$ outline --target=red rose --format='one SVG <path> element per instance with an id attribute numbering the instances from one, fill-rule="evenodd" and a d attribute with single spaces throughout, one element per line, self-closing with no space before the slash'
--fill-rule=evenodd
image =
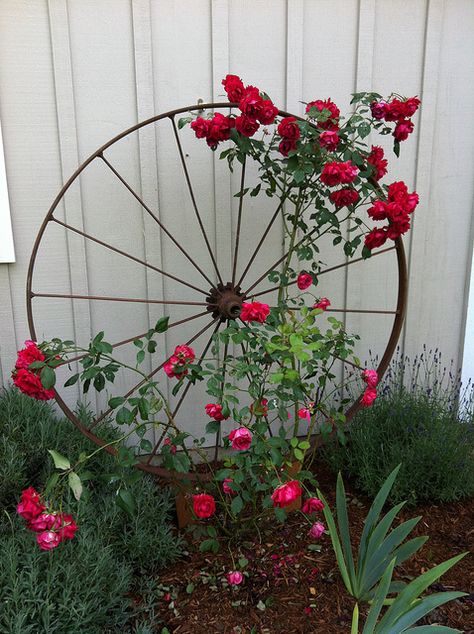
<path id="1" fill-rule="evenodd" d="M 195 360 L 195 354 L 193 349 L 186 345 L 178 345 L 175 349 L 174 353 L 163 366 L 163 368 L 168 377 L 180 379 L 188 373 L 187 365 Z"/>
<path id="2" fill-rule="evenodd" d="M 373 178 L 378 181 L 387 173 L 387 169 L 388 161 L 384 157 L 384 152 L 382 148 L 378 146 L 372 146 L 371 151 L 367 159 L 368 163 L 372 165 L 375 169 L 375 173 L 373 174 Z"/>
<path id="3" fill-rule="evenodd" d="M 405 209 L 408 213 L 412 213 L 418 204 L 419 202 L 419 198 L 418 193 L 414 192 L 410 194 L 408 194 L 407 199 L 405 205 Z"/>
<path id="4" fill-rule="evenodd" d="M 232 430 L 229 435 L 229 439 L 231 443 L 232 448 L 240 451 L 244 451 L 249 449 L 251 445 L 252 439 L 252 433 L 248 429 L 244 427 L 240 427 L 240 428 Z"/>
<path id="5" fill-rule="evenodd" d="M 300 273 L 298 276 L 297 281 L 297 285 L 300 290 L 305 290 L 311 286 L 313 282 L 313 279 L 311 275 L 307 273 Z"/>
<path id="6" fill-rule="evenodd" d="M 41 350 L 38 347 L 36 343 L 28 339 L 25 343 L 25 347 L 17 352 L 17 360 L 15 366 L 18 369 L 28 369 L 30 364 L 36 361 L 44 361 L 45 357 Z"/>
<path id="7" fill-rule="evenodd" d="M 317 122 L 317 126 L 324 129 L 335 130 L 339 129 L 338 122 L 340 114 L 340 110 L 337 106 L 331 99 L 325 100 L 318 100 L 307 103 L 306 112 L 310 117 L 313 116 L 310 112 L 312 108 L 314 108 L 321 112 L 328 109 L 329 113 L 327 120 Z"/>
<path id="8" fill-rule="evenodd" d="M 173 444 L 172 440 L 170 437 L 166 437 L 163 442 L 163 445 L 169 447 L 169 450 L 170 454 L 175 455 L 177 451 L 177 447 Z"/>
<path id="9" fill-rule="evenodd" d="M 417 97 L 413 97 L 408 99 L 403 103 L 404 116 L 408 118 L 409 117 L 413 116 L 417 110 L 421 102 Z"/>
<path id="10" fill-rule="evenodd" d="M 260 323 L 264 323 L 269 314 L 270 310 L 269 306 L 267 304 L 263 304 L 259 302 L 245 303 L 245 301 L 242 305 L 242 309 L 240 317 L 243 321 L 247 321 L 249 322 L 256 321 Z"/>
<path id="11" fill-rule="evenodd" d="M 278 108 L 276 108 L 271 100 L 262 100 L 259 109 L 258 113 L 257 118 L 260 123 L 264 125 L 269 125 L 273 123 L 275 119 L 278 114 Z"/>
<path id="12" fill-rule="evenodd" d="M 349 159 L 348 161 L 340 163 L 340 179 L 341 183 L 347 184 L 352 183 L 357 176 L 359 168 L 353 164 Z"/>
<path id="13" fill-rule="evenodd" d="M 253 413 L 257 416 L 267 416 L 268 414 L 268 401 L 266 398 L 262 398 L 260 401 L 256 401 L 256 402 L 250 405 L 250 409 L 251 413 Z"/>
<path id="14" fill-rule="evenodd" d="M 289 152 L 295 150 L 296 148 L 296 141 L 291 139 L 285 138 L 283 138 L 279 144 L 279 150 L 280 152 L 283 156 L 287 157 Z"/>
<path id="15" fill-rule="evenodd" d="M 174 353 L 178 358 L 188 362 L 193 362 L 195 358 L 195 354 L 194 350 L 190 347 L 184 344 L 176 346 Z"/>
<path id="16" fill-rule="evenodd" d="M 388 217 L 390 221 L 394 222 L 401 218 L 405 216 L 405 211 L 403 207 L 400 203 L 394 202 L 390 202 L 386 204 L 387 217 Z"/>
<path id="17" fill-rule="evenodd" d="M 34 517 L 27 523 L 27 528 L 35 532 L 40 532 L 54 529 L 59 527 L 61 523 L 60 517 L 56 514 L 48 513 L 42 513 Z"/>
<path id="18" fill-rule="evenodd" d="M 244 136 L 249 137 L 253 136 L 257 132 L 259 128 L 259 124 L 256 120 L 245 115 L 241 115 L 235 119 L 235 127 L 238 132 Z"/>
<path id="19" fill-rule="evenodd" d="M 387 231 L 387 237 L 392 240 L 395 240 L 399 237 L 407 232 L 410 228 L 410 219 L 406 216 L 402 216 L 389 224 Z"/>
<path id="20" fill-rule="evenodd" d="M 359 170 L 350 160 L 345 162 L 338 162 L 334 161 L 325 164 L 321 174 L 321 181 L 325 184 L 331 187 L 343 183 L 348 184 L 354 181 Z"/>
<path id="21" fill-rule="evenodd" d="M 282 485 L 276 488 L 274 492 L 272 493 L 271 498 L 273 502 L 273 506 L 280 508 L 284 508 L 288 506 L 293 502 L 299 497 L 301 496 L 302 490 L 299 481 L 293 480 Z"/>
<path id="22" fill-rule="evenodd" d="M 25 496 L 23 491 L 22 497 L 20 502 L 17 506 L 17 513 L 27 521 L 30 522 L 35 518 L 39 516 L 45 509 L 45 505 L 41 502 L 39 498 Z"/>
<path id="23" fill-rule="evenodd" d="M 22 368 L 16 371 L 12 374 L 13 382 L 22 392 L 37 400 L 49 400 L 54 398 L 54 390 L 50 389 L 46 390 L 43 386 L 39 375 Z"/>
<path id="24" fill-rule="evenodd" d="M 242 112 L 242 113 L 255 120 L 258 118 L 259 113 L 263 100 L 259 93 L 258 88 L 252 86 L 248 86 L 245 90 L 243 95 L 239 102 L 239 108 Z"/>
<path id="25" fill-rule="evenodd" d="M 325 311 L 331 304 L 330 300 L 328 298 L 322 297 L 318 302 L 313 305 L 313 309 L 319 309 Z"/>
<path id="26" fill-rule="evenodd" d="M 398 141 L 403 141 L 407 139 L 409 135 L 414 131 L 414 125 L 412 121 L 408 119 L 401 119 L 397 124 L 393 133 L 394 138 Z"/>
<path id="27" fill-rule="evenodd" d="M 58 533 L 51 531 L 43 531 L 45 532 L 38 533 L 36 537 L 37 542 L 41 550 L 49 551 L 57 547 L 61 541 Z"/>
<path id="28" fill-rule="evenodd" d="M 302 512 L 306 514 L 310 514 L 315 513 L 324 509 L 324 503 L 318 498 L 310 498 L 305 501 L 302 507 Z"/>
<path id="29" fill-rule="evenodd" d="M 219 422 L 226 420 L 229 416 L 224 416 L 222 412 L 222 405 L 209 403 L 205 406 L 205 410 L 208 416 Z"/>
<path id="30" fill-rule="evenodd" d="M 320 133 L 319 140 L 320 146 L 330 151 L 335 151 L 339 142 L 339 136 L 337 131 L 331 130 L 327 130 Z"/>
<path id="31" fill-rule="evenodd" d="M 219 142 L 227 140 L 230 138 L 230 131 L 235 125 L 235 120 L 231 117 L 227 117 L 217 112 L 212 119 L 208 123 L 208 127 L 206 139 L 208 144 L 211 148 L 215 149 Z"/>
<path id="32" fill-rule="evenodd" d="M 191 124 L 190 128 L 191 127 L 194 131 L 197 138 L 207 138 L 210 122 L 210 121 L 201 117 L 197 117 Z"/>
<path id="33" fill-rule="evenodd" d="M 79 527 L 75 522 L 72 516 L 67 514 L 60 514 L 61 525 L 58 531 L 59 536 L 61 541 L 68 539 L 74 539 L 75 534 Z"/>
<path id="34" fill-rule="evenodd" d="M 385 116 L 386 107 L 387 103 L 383 101 L 377 102 L 373 101 L 370 105 L 371 112 L 374 119 L 380 120 L 384 118 Z"/>
<path id="35" fill-rule="evenodd" d="M 363 381 L 367 384 L 368 387 L 372 388 L 376 388 L 377 385 L 379 380 L 377 372 L 374 370 L 372 370 L 367 369 L 362 372 L 362 377 Z"/>
<path id="36" fill-rule="evenodd" d="M 193 509 L 195 514 L 197 518 L 201 519 L 205 519 L 210 517 L 215 514 L 216 509 L 215 500 L 211 495 L 207 494 L 197 494 L 193 496 Z"/>
<path id="37" fill-rule="evenodd" d="M 296 117 L 290 116 L 282 119 L 277 128 L 278 133 L 281 137 L 295 141 L 300 138 L 300 129 L 296 121 Z"/>
<path id="38" fill-rule="evenodd" d="M 235 495 L 238 493 L 237 492 L 233 490 L 231 486 L 233 481 L 231 478 L 225 478 L 222 484 L 223 492 L 228 495 Z"/>
<path id="39" fill-rule="evenodd" d="M 384 117 L 386 121 L 396 121 L 404 117 L 404 106 L 402 102 L 398 99 L 393 99 L 392 101 L 386 104 L 385 109 Z"/>
<path id="40" fill-rule="evenodd" d="M 398 202 L 404 204 L 406 201 L 408 194 L 408 190 L 406 185 L 403 181 L 399 181 L 393 183 L 389 185 L 388 190 L 388 201 Z"/>
<path id="41" fill-rule="evenodd" d="M 377 396 L 377 392 L 375 388 L 367 387 L 361 399 L 361 403 L 364 407 L 368 407 L 372 405 Z"/>
<path id="42" fill-rule="evenodd" d="M 222 80 L 222 85 L 223 85 L 228 97 L 229 101 L 233 103 L 239 102 L 242 97 L 244 93 L 245 89 L 244 85 L 242 81 L 238 76 L 229 74 Z"/>
<path id="43" fill-rule="evenodd" d="M 385 220 L 387 217 L 387 202 L 379 200 L 375 200 L 372 206 L 367 210 L 368 216 L 375 220 Z"/>
<path id="44" fill-rule="evenodd" d="M 354 205 L 359 199 L 359 195 L 357 191 L 349 188 L 345 188 L 340 190 L 332 192 L 330 195 L 330 199 L 335 203 L 336 207 L 341 207 Z"/>
<path id="45" fill-rule="evenodd" d="M 374 248 L 381 246 L 386 242 L 387 236 L 385 229 L 373 229 L 370 233 L 366 235 L 365 240 L 365 245 L 368 249 L 372 250 Z"/>

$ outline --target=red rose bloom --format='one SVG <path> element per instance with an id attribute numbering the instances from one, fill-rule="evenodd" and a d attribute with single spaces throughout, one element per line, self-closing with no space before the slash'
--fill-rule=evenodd
<path id="1" fill-rule="evenodd" d="M 311 275 L 307 273 L 300 273 L 298 276 L 297 281 L 297 285 L 300 290 L 305 290 L 311 286 L 313 282 L 313 279 Z"/>
<path id="2" fill-rule="evenodd" d="M 398 99 L 393 99 L 392 101 L 386 104 L 384 117 L 386 121 L 396 121 L 404 117 L 404 106 L 402 102 Z"/>
<path id="3" fill-rule="evenodd" d="M 242 113 L 255 120 L 258 118 L 259 113 L 263 100 L 259 93 L 258 88 L 252 86 L 248 86 L 245 90 L 243 95 L 239 102 L 239 108 L 242 112 Z"/>
<path id="4" fill-rule="evenodd" d="M 211 148 L 215 149 L 219 142 L 227 140 L 230 138 L 230 131 L 235 125 L 235 120 L 231 117 L 227 117 L 217 112 L 212 119 L 208 123 L 208 128 L 206 137 L 207 143 Z"/>
<path id="5" fill-rule="evenodd" d="M 269 125 L 273 123 L 278 113 L 278 108 L 276 108 L 271 100 L 262 100 L 258 111 L 257 118 L 260 123 L 264 125 Z"/>
<path id="6" fill-rule="evenodd" d="M 306 514 L 311 514 L 315 513 L 324 509 L 324 503 L 318 498 L 310 498 L 305 501 L 302 507 L 302 512 Z"/>
<path id="7" fill-rule="evenodd" d="M 251 413 L 253 413 L 257 416 L 267 416 L 268 414 L 268 399 L 264 398 L 263 397 L 260 401 L 256 401 L 256 402 L 250 405 L 250 409 Z"/>
<path id="8" fill-rule="evenodd" d="M 313 309 L 320 309 L 324 311 L 332 304 L 328 298 L 322 297 L 318 302 L 313 305 Z"/>
<path id="9" fill-rule="evenodd" d="M 46 390 L 43 386 L 39 375 L 22 368 L 15 371 L 12 375 L 14 385 L 18 387 L 22 392 L 37 400 L 49 400 L 54 398 L 54 390 L 50 389 Z"/>
<path id="10" fill-rule="evenodd" d="M 356 204 L 359 199 L 359 195 L 357 191 L 349 188 L 345 188 L 340 190 L 332 192 L 330 195 L 330 199 L 335 203 L 336 207 L 340 207 L 349 206 Z"/>
<path id="11" fill-rule="evenodd" d="M 252 439 L 252 433 L 245 427 L 241 427 L 233 430 L 229 433 L 229 439 L 231 443 L 232 448 L 239 451 L 244 451 L 249 449 L 251 445 Z"/>
<path id="12" fill-rule="evenodd" d="M 375 220 L 385 220 L 387 217 L 387 204 L 385 201 L 377 200 L 373 204 L 367 211 L 369 217 Z"/>
<path id="13" fill-rule="evenodd" d="M 377 372 L 374 370 L 372 370 L 367 369 L 362 372 L 362 378 L 369 388 L 376 388 L 377 385 L 379 380 Z"/>
<path id="14" fill-rule="evenodd" d="M 174 353 L 163 366 L 163 368 L 168 377 L 180 379 L 188 373 L 187 365 L 195 360 L 195 354 L 193 349 L 186 345 L 178 345 L 175 349 Z"/>
<path id="15" fill-rule="evenodd" d="M 377 102 L 373 101 L 370 105 L 371 112 L 374 119 L 379 120 L 383 119 L 385 116 L 386 107 L 387 103 L 383 101 Z"/>
<path id="16" fill-rule="evenodd" d="M 386 242 L 387 236 L 385 229 L 373 229 L 370 233 L 365 236 L 365 245 L 368 249 L 372 250 L 374 248 L 381 246 Z"/>
<path id="17" fill-rule="evenodd" d="M 328 186 L 332 187 L 342 183 L 347 184 L 353 182 L 356 177 L 359 170 L 350 160 L 345 162 L 338 162 L 334 161 L 325 164 L 321 174 L 321 182 Z"/>
<path id="18" fill-rule="evenodd" d="M 243 95 L 245 91 L 244 85 L 242 81 L 238 76 L 229 74 L 222 80 L 222 84 L 227 94 L 228 98 L 230 102 L 235 103 L 239 102 Z"/>
<path id="19" fill-rule="evenodd" d="M 58 531 L 59 536 L 61 541 L 68 539 L 74 539 L 75 534 L 79 527 L 75 522 L 72 516 L 67 514 L 60 514 L 61 525 Z"/>
<path id="20" fill-rule="evenodd" d="M 193 509 L 195 514 L 197 518 L 202 519 L 206 519 L 210 517 L 215 513 L 216 509 L 215 500 L 211 495 L 207 494 L 198 494 L 193 496 Z"/>
<path id="21" fill-rule="evenodd" d="M 283 138 L 279 144 L 279 150 L 280 152 L 283 156 L 287 157 L 289 152 L 295 150 L 296 148 L 296 141 L 291 139 L 285 138 Z"/>
<path id="22" fill-rule="evenodd" d="M 296 121 L 296 117 L 290 116 L 282 119 L 277 128 L 278 133 L 281 137 L 295 141 L 300 138 L 300 129 Z"/>
<path id="23" fill-rule="evenodd" d="M 339 136 L 337 131 L 333 130 L 326 130 L 320 133 L 319 139 L 319 143 L 322 148 L 325 148 L 330 151 L 335 151 L 339 142 Z"/>
<path id="24" fill-rule="evenodd" d="M 269 306 L 267 304 L 263 304 L 259 302 L 245 303 L 245 301 L 242 305 L 242 309 L 240 317 L 243 321 L 247 321 L 249 322 L 256 321 L 260 323 L 264 323 L 269 314 L 270 310 Z"/>
<path id="25" fill-rule="evenodd" d="M 30 364 L 36 361 L 44 361 L 45 357 L 41 350 L 38 347 L 36 343 L 28 339 L 25 343 L 25 347 L 17 352 L 17 360 L 15 366 L 18 369 L 28 369 Z"/>
<path id="26" fill-rule="evenodd" d="M 378 181 L 387 173 L 387 169 L 388 161 L 384 157 L 384 152 L 382 148 L 378 146 L 372 146 L 371 151 L 367 159 L 368 163 L 372 165 L 375 169 L 375 173 L 373 174 L 373 178 Z"/>
<path id="27" fill-rule="evenodd" d="M 208 416 L 219 422 L 226 420 L 229 416 L 224 416 L 222 412 L 222 405 L 209 403 L 205 406 L 205 410 Z"/>
<path id="28" fill-rule="evenodd" d="M 197 117 L 194 121 L 192 121 L 190 126 L 195 133 L 196 137 L 200 139 L 207 137 L 210 123 L 210 120 L 201 117 Z"/>
<path id="29" fill-rule="evenodd" d="M 340 179 L 341 183 L 347 184 L 352 183 L 357 176 L 359 168 L 353 164 L 349 159 L 348 161 L 340 163 Z"/>
<path id="30" fill-rule="evenodd" d="M 403 141 L 407 139 L 409 135 L 414 131 L 414 125 L 412 121 L 408 119 L 401 119 L 397 124 L 393 133 L 394 138 L 398 141 Z"/>
<path id="31" fill-rule="evenodd" d="M 258 130 L 260 126 L 258 122 L 254 119 L 246 115 L 242 115 L 237 117 L 235 121 L 235 127 L 238 132 L 244 136 L 249 137 L 253 136 Z"/>
<path id="32" fill-rule="evenodd" d="M 306 109 L 306 113 L 311 115 L 310 110 L 315 107 L 320 113 L 324 110 L 327 110 L 331 113 L 326 121 L 318 121 L 317 125 L 319 128 L 331 130 L 337 130 L 339 126 L 338 127 L 338 122 L 340 114 L 340 111 L 336 104 L 330 99 L 325 100 L 319 100 L 313 101 L 308 103 Z"/>
<path id="33" fill-rule="evenodd" d="M 21 500 L 17 507 L 17 513 L 27 521 L 30 522 L 41 514 L 46 508 L 44 504 L 42 503 L 40 495 L 33 487 L 30 487 L 23 491 L 21 496 Z"/>
<path id="34" fill-rule="evenodd" d="M 37 542 L 41 550 L 50 551 L 57 547 L 61 541 L 58 533 L 51 531 L 43 531 L 45 532 L 38 533 L 36 537 Z"/>
<path id="35" fill-rule="evenodd" d="M 375 388 L 367 387 L 361 399 L 361 404 L 365 407 L 370 407 L 373 403 L 377 396 L 377 392 Z"/>
<path id="36" fill-rule="evenodd" d="M 417 97 L 413 97 L 408 99 L 403 103 L 404 116 L 408 118 L 409 117 L 413 116 L 418 109 L 418 108 L 421 103 L 421 102 Z"/>
<path id="37" fill-rule="evenodd" d="M 284 508 L 288 506 L 293 502 L 299 497 L 301 496 L 302 490 L 299 481 L 293 480 L 282 485 L 276 488 L 274 492 L 272 493 L 271 498 L 273 502 L 273 506 L 280 508 Z"/>
<path id="38" fill-rule="evenodd" d="M 59 515 L 50 513 L 42 513 L 34 517 L 28 522 L 27 527 L 30 530 L 34 532 L 41 532 L 47 530 L 51 530 L 59 527 L 61 523 Z"/>

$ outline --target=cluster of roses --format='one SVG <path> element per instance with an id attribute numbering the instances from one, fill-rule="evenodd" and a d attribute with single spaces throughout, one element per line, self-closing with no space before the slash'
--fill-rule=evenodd
<path id="1" fill-rule="evenodd" d="M 319 143 L 322 148 L 325 148 L 329 151 L 335 151 L 339 142 L 339 123 L 340 111 L 336 104 L 330 99 L 324 100 L 316 100 L 308 103 L 306 109 L 306 113 L 309 117 L 318 116 L 317 127 L 322 130 L 319 137 Z M 318 113 L 328 113 L 326 120 L 322 120 Z"/>
<path id="2" fill-rule="evenodd" d="M 387 172 L 387 168 L 388 162 L 384 157 L 384 151 L 382 147 L 378 146 L 371 146 L 371 152 L 367 158 L 367 162 L 374 167 L 374 171 L 371 177 L 377 181 L 381 179 Z"/>
<path id="3" fill-rule="evenodd" d="M 333 161 L 325 164 L 320 176 L 321 182 L 329 187 L 334 187 L 338 185 L 345 185 L 353 183 L 357 176 L 359 171 L 358 167 L 349 160 L 343 162 Z M 359 194 L 355 189 L 348 187 L 344 187 L 336 191 L 330 193 L 330 200 L 339 208 L 346 206 L 355 205 L 359 199 Z"/>
<path id="4" fill-rule="evenodd" d="M 416 112 L 421 102 L 416 96 L 403 101 L 396 98 L 389 102 L 382 101 L 376 102 L 372 102 L 370 106 L 373 118 L 377 120 L 384 120 L 387 122 L 397 122 L 393 134 L 395 140 L 399 142 L 406 140 L 413 131 L 414 125 L 411 118 Z"/>
<path id="5" fill-rule="evenodd" d="M 381 228 L 374 228 L 365 238 L 365 245 L 369 250 L 383 245 L 387 239 L 395 240 L 410 229 L 410 215 L 418 205 L 419 197 L 416 192 L 409 193 L 406 185 L 402 180 L 391 184 L 388 189 L 387 200 L 376 200 L 366 213 L 375 221 L 388 220 L 388 225 Z"/>
<path id="6" fill-rule="evenodd" d="M 221 81 L 231 103 L 237 103 L 242 114 L 236 117 L 226 116 L 219 113 L 214 114 L 213 119 L 205 119 L 199 117 L 191 123 L 191 127 L 194 131 L 197 138 L 205 138 L 209 146 L 213 149 L 217 148 L 218 143 L 230 139 L 230 129 L 234 128 L 245 137 L 251 137 L 258 131 L 260 124 L 267 125 L 273 123 L 279 111 L 270 99 L 265 99 L 260 93 L 259 89 L 253 86 L 245 86 L 238 76 L 229 74 Z"/>
<path id="7" fill-rule="evenodd" d="M 69 539 L 73 539 L 78 527 L 71 515 L 48 511 L 46 506 L 43 502 L 39 493 L 32 486 L 22 492 L 21 500 L 17 507 L 17 512 L 22 518 L 26 520 L 28 529 L 36 533 L 36 540 L 41 550 L 49 551 L 57 547 L 63 541 Z"/>
<path id="8" fill-rule="evenodd" d="M 370 407 L 373 403 L 377 396 L 377 392 L 376 388 L 379 380 L 377 372 L 374 370 L 364 370 L 362 373 L 362 378 L 367 386 L 361 398 L 361 404 L 365 407 Z"/>
<path id="9" fill-rule="evenodd" d="M 45 389 L 42 384 L 40 376 L 40 369 L 30 369 L 29 367 L 32 363 L 45 360 L 44 354 L 32 340 L 26 340 L 24 348 L 18 351 L 17 355 L 17 360 L 12 375 L 13 382 L 21 391 L 29 396 L 38 400 L 49 400 L 54 398 L 54 390 L 50 389 Z"/>
<path id="10" fill-rule="evenodd" d="M 163 366 L 163 368 L 168 377 L 180 379 L 188 373 L 188 365 L 192 363 L 195 359 L 195 354 L 192 348 L 184 344 L 176 346 L 174 353 Z"/>

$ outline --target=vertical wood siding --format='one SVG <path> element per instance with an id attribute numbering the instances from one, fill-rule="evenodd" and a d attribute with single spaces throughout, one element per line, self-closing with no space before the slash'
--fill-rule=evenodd
<path id="1" fill-rule="evenodd" d="M 425 343 L 459 364 L 463 347 L 467 288 L 472 240 L 474 115 L 474 4 L 467 0 L 124 0 L 3 0 L 0 5 L 0 108 L 17 262 L 0 265 L 0 382 L 7 384 L 17 349 L 28 336 L 25 303 L 26 272 L 33 242 L 46 211 L 63 182 L 90 153 L 120 131 L 156 113 L 198 101 L 219 100 L 224 96 L 220 81 L 227 71 L 241 75 L 246 82 L 264 87 L 277 104 L 301 115 L 304 101 L 331 96 L 346 113 L 352 91 L 370 90 L 420 96 L 424 105 L 415 118 L 417 132 L 403 145 L 399 163 L 391 153 L 389 139 L 371 138 L 388 149 L 391 180 L 404 179 L 422 197 L 412 230 L 405 241 L 410 265 L 409 314 L 400 344 L 404 352 L 414 356 Z M 170 241 L 104 163 L 96 160 L 67 193 L 57 217 L 185 279 L 198 279 Z M 196 293 L 58 227 L 51 229 L 40 251 L 34 286 L 37 291 L 196 300 Z M 171 126 L 154 125 L 126 138 L 111 149 L 108 158 L 185 248 L 190 248 L 207 275 L 213 275 L 185 183 Z M 109 340 L 119 340 L 145 331 L 164 311 L 156 305 L 36 299 L 41 303 L 43 335 L 72 336 L 84 344 L 92 333 L 105 328 Z M 198 148 L 185 131 L 182 140 L 197 199 L 212 246 L 218 245 L 217 264 L 231 274 L 230 251 L 236 230 L 238 174 L 229 177 L 226 167 L 201 144 Z M 322 278 L 318 293 L 330 297 L 336 308 L 393 309 L 397 290 L 394 253 Z M 361 334 L 360 353 L 380 353 L 388 337 L 392 317 L 346 313 L 346 328 Z M 241 258 L 252 251 L 274 208 L 270 200 L 246 200 Z M 250 273 L 251 282 L 283 252 L 282 227 L 272 228 L 270 249 L 260 255 Z M 160 354 L 162 358 L 205 323 L 201 320 L 169 332 Z M 182 411 L 192 425 L 205 398 L 202 392 Z M 323 258 L 330 264 L 341 262 L 341 254 L 335 255 L 328 240 L 323 243 Z M 176 320 L 194 311 L 173 308 L 170 312 Z"/>

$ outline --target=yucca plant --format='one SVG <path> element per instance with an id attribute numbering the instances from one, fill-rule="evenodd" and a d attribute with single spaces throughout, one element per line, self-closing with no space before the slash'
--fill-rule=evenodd
<path id="1" fill-rule="evenodd" d="M 405 502 L 396 505 L 379 521 L 380 514 L 392 487 L 400 467 L 400 464 L 391 472 L 374 500 L 365 521 L 356 562 L 354 559 L 350 537 L 346 497 L 342 477 L 340 472 L 337 479 L 336 496 L 337 528 L 334 517 L 323 495 L 318 490 L 318 495 L 324 503 L 324 513 L 342 578 L 349 593 L 358 601 L 368 601 L 372 599 L 377 585 L 386 571 L 391 561 L 394 560 L 394 566 L 398 565 L 413 555 L 426 541 L 429 537 L 415 537 L 403 543 L 422 517 L 420 516 L 406 521 L 389 532 L 395 519 Z M 391 582 L 388 593 L 397 592 L 406 585 L 400 582 Z"/>
<path id="2" fill-rule="evenodd" d="M 386 599 L 391 587 L 393 571 L 396 564 L 395 557 L 388 565 L 375 592 L 374 598 L 363 629 L 361 634 L 400 634 L 405 632 L 415 634 L 454 634 L 461 631 L 449 627 L 433 625 L 410 627 L 430 612 L 447 602 L 465 595 L 463 592 L 443 592 L 429 595 L 423 598 L 419 598 L 423 592 L 461 559 L 466 554 L 461 554 L 439 565 L 419 576 L 406 586 L 394 600 Z M 351 634 L 359 634 L 359 615 L 358 606 L 356 603 L 353 614 Z M 383 607 L 389 602 L 390 605 L 381 619 L 379 617 Z"/>

